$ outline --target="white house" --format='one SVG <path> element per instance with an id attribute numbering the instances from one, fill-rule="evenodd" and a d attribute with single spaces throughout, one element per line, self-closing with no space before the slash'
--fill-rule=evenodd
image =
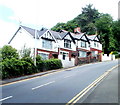
<path id="1" fill-rule="evenodd" d="M 40 30 L 36 30 L 36 36 L 37 36 L 35 39 L 35 29 L 30 28 L 25 26 L 20 26 L 19 28 L 8 43 L 9 44 L 15 48 L 19 51 L 20 50 L 24 47 L 24 44 L 27 48 L 31 48 L 31 56 L 34 56 L 35 50 L 35 46 L 37 50 L 38 51 L 36 51 L 38 55 L 39 55 L 44 59 L 56 58 L 61 59 L 62 63 L 63 63 L 63 67 L 65 67 L 74 66 L 75 62 L 75 60 L 73 56 L 72 57 L 72 53 L 76 51 L 76 46 L 74 41 L 72 37 L 69 32 L 57 32 L 44 28 L 43 28 Z"/>
<path id="2" fill-rule="evenodd" d="M 24 44 L 27 48 L 31 48 L 31 56 L 35 56 L 35 52 L 39 55 L 44 59 L 58 58 L 59 59 L 62 61 L 63 67 L 68 67 L 73 66 L 79 64 L 79 60 L 81 61 L 90 59 L 88 58 L 90 57 L 96 57 L 96 59 L 101 59 L 99 55 L 101 54 L 102 50 L 102 45 L 98 36 L 96 35 L 91 35 L 89 36 L 84 33 L 81 32 L 79 27 L 76 28 L 74 33 L 69 32 L 64 30 L 62 30 L 59 32 L 57 32 L 44 28 L 37 30 L 24 26 L 21 25 L 8 43 L 19 51 L 20 50 L 24 47 Z M 36 52 L 35 50 L 36 47 Z M 35 37 L 36 35 L 36 39 Z"/>
<path id="3" fill-rule="evenodd" d="M 58 46 L 57 41 L 53 35 L 48 29 L 44 29 L 38 30 L 36 32 L 37 37 L 35 40 L 35 29 L 29 28 L 30 27 L 20 26 L 16 33 L 15 33 L 11 39 L 8 44 L 9 44 L 18 50 L 21 50 L 22 49 L 24 45 L 28 48 L 31 48 L 32 53 L 32 57 L 34 55 L 35 45 L 37 49 L 37 54 L 42 56 L 44 58 L 42 59 L 57 58 L 58 56 Z"/>
<path id="4" fill-rule="evenodd" d="M 91 55 L 92 57 L 96 57 L 97 59 L 97 56 L 100 61 L 101 61 L 102 58 L 101 57 L 102 49 L 102 45 L 100 41 L 100 39 L 98 35 L 87 35 L 88 38 L 90 42 L 90 47 Z"/>

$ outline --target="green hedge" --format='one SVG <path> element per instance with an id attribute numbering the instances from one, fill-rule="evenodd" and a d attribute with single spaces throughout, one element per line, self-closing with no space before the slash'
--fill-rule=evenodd
<path id="1" fill-rule="evenodd" d="M 6 59 L 2 62 L 0 63 L 0 67 L 2 67 L 2 79 L 9 78 L 19 77 L 20 76 L 27 75 L 40 72 L 47 70 L 50 70 L 62 68 L 62 64 L 60 60 L 58 59 L 57 59 L 41 60 L 40 57 L 37 57 L 37 64 L 35 68 L 33 61 L 30 57 L 26 57 L 28 58 L 16 59 L 17 58 Z M 1 72 L 0 74 L 1 76 Z"/>
<path id="2" fill-rule="evenodd" d="M 5 78 L 9 78 L 21 76 L 34 73 L 36 72 L 33 72 L 33 67 L 31 63 L 24 61 L 23 61 L 19 59 L 11 58 L 13 59 L 7 59 L 5 60 L 1 63 L 2 67 L 2 78 L 4 79 Z"/>
<path id="3" fill-rule="evenodd" d="M 61 60 L 57 59 L 51 59 L 43 61 L 45 62 L 45 66 L 46 70 L 50 70 L 62 68 L 62 65 Z"/>
<path id="4" fill-rule="evenodd" d="M 43 59 L 39 56 L 36 57 L 36 66 L 34 66 L 34 63 L 32 58 L 28 56 L 22 56 L 24 57 L 20 59 L 19 55 L 18 54 L 16 49 L 14 48 L 11 47 L 13 46 L 9 46 L 5 45 L 6 46 L 2 46 L 4 47 L 0 49 L 0 57 L 1 55 L 2 59 L 0 59 L 0 79 L 2 76 L 2 79 L 9 78 L 17 77 L 25 75 L 27 75 L 40 72 L 47 70 L 58 69 L 58 68 L 62 68 L 62 64 L 60 60 L 56 59 L 42 60 Z M 26 51 L 28 51 L 24 49 L 25 52 L 22 54 L 26 54 Z M 31 55 L 27 52 L 28 54 L 26 55 Z"/>

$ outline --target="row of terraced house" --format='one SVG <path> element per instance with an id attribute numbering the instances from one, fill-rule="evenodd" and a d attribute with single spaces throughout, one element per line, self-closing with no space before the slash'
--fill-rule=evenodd
<path id="1" fill-rule="evenodd" d="M 80 27 L 78 27 L 74 29 L 74 33 L 63 30 L 61 30 L 58 32 L 53 31 L 49 29 L 43 28 L 39 30 L 37 30 L 24 26 L 20 25 L 20 26 L 16 32 L 8 43 L 9 44 L 18 50 L 20 50 L 22 49 L 24 45 L 28 48 L 31 48 L 31 56 L 34 56 L 35 52 L 35 46 L 36 48 L 36 54 L 41 56 L 43 59 L 47 59 L 56 58 L 61 60 L 63 65 L 63 67 L 67 67 L 74 66 L 79 64 L 93 62 L 97 61 L 101 61 L 102 59 L 101 55 L 102 51 L 102 45 L 100 41 L 99 35 L 87 35 L 86 33 L 82 33 L 80 29 Z M 36 35 L 36 39 L 35 36 L 35 34 Z M 35 33 L 36 31 L 36 34 Z"/>

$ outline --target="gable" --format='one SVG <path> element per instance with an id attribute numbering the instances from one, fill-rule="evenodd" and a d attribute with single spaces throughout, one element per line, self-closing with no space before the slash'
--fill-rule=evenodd
<path id="1" fill-rule="evenodd" d="M 99 41 L 99 40 L 96 36 L 94 40 Z"/>
<path id="2" fill-rule="evenodd" d="M 49 31 L 45 32 L 41 37 L 43 39 L 54 41 L 55 41 L 54 37 L 52 35 Z"/>
<path id="3" fill-rule="evenodd" d="M 72 40 L 70 36 L 67 34 L 64 38 L 64 39 L 71 40 Z"/>
<path id="4" fill-rule="evenodd" d="M 87 40 L 84 34 L 81 38 L 82 39 L 86 41 Z"/>

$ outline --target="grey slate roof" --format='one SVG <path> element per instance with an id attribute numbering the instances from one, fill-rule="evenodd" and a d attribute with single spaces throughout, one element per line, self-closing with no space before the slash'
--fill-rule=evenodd
<path id="1" fill-rule="evenodd" d="M 30 28 L 25 26 L 20 26 L 23 28 L 28 32 L 34 37 L 35 37 L 35 29 Z M 45 29 L 41 30 L 37 30 L 37 38 L 44 34 L 48 29 L 43 28 Z"/>
<path id="2" fill-rule="evenodd" d="M 61 41 L 62 38 L 59 33 L 60 32 L 54 32 L 56 31 L 49 30 L 56 39 L 60 39 Z"/>
<path id="3" fill-rule="evenodd" d="M 69 33 L 67 32 L 62 32 L 60 33 L 59 31 L 59 35 L 60 35 L 62 39 Z"/>

